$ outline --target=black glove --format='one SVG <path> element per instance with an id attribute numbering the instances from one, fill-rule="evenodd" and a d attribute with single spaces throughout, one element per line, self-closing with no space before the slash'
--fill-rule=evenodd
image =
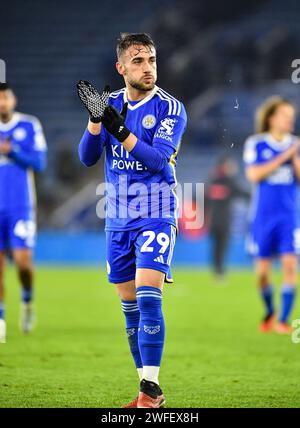
<path id="1" fill-rule="evenodd" d="M 78 95 L 81 100 L 89 113 L 91 122 L 96 123 L 101 122 L 105 108 L 108 106 L 108 100 L 110 92 L 110 86 L 105 86 L 101 96 L 98 92 L 89 82 L 84 80 L 80 80 L 77 84 L 77 89 Z"/>
<path id="2" fill-rule="evenodd" d="M 122 142 L 129 136 L 130 132 L 125 125 L 126 114 L 127 114 L 128 103 L 125 103 L 120 113 L 112 106 L 109 106 L 105 109 L 102 121 L 107 131 L 111 134 L 120 142 Z"/>

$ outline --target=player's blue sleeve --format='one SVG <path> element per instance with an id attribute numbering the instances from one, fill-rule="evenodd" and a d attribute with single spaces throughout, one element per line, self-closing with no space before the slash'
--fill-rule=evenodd
<path id="1" fill-rule="evenodd" d="M 166 146 L 158 147 L 151 146 L 139 139 L 133 149 L 130 153 L 133 157 L 139 161 L 144 165 L 152 172 L 157 172 L 163 169 L 168 162 L 174 151 L 170 146 Z"/>
<path id="2" fill-rule="evenodd" d="M 266 161 L 261 155 L 260 145 L 257 136 L 250 136 L 246 141 L 244 145 L 243 160 L 246 167 L 248 166 L 260 164 Z"/>
<path id="3" fill-rule="evenodd" d="M 31 168 L 38 173 L 46 168 L 47 160 L 47 147 L 45 138 L 43 132 L 42 127 L 38 119 L 33 116 L 32 115 L 31 119 L 25 122 L 25 125 L 28 131 L 28 136 L 23 148 L 19 146 L 13 146 L 11 152 L 7 156 L 12 159 L 21 166 L 25 168 Z"/>
<path id="4" fill-rule="evenodd" d="M 104 126 L 101 126 L 101 130 L 100 134 L 96 135 L 91 134 L 87 128 L 83 135 L 79 144 L 78 151 L 80 160 L 85 166 L 89 167 L 97 163 L 97 162 L 101 157 L 105 144 L 106 139 L 106 135 Z"/>
<path id="5" fill-rule="evenodd" d="M 152 172 L 157 172 L 163 169 L 170 159 L 174 152 L 178 150 L 181 139 L 186 127 L 186 115 L 183 105 L 182 107 L 181 115 L 165 115 L 160 121 L 155 131 L 154 137 L 151 146 L 139 139 L 131 152 L 130 152 L 133 157 L 142 163 Z"/>
<path id="6" fill-rule="evenodd" d="M 8 157 L 12 159 L 17 163 L 23 167 L 26 168 L 32 168 L 34 171 L 39 172 L 45 169 L 47 160 L 46 159 L 46 153 L 43 151 L 33 151 L 31 152 L 21 151 L 12 150 L 8 155 Z"/>

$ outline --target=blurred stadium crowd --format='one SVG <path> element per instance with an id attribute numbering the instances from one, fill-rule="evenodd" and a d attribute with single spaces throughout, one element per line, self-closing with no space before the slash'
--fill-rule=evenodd
<path id="1" fill-rule="evenodd" d="M 300 41 L 299 13 L 300 5 L 296 0 L 285 0 L 284 6 L 280 0 L 260 0 L 241 2 L 237 0 L 220 1 L 190 0 L 184 3 L 177 0 L 154 0 L 143 2 L 117 0 L 113 2 L 90 0 L 86 2 L 68 0 L 63 2 L 51 1 L 17 0 L 0 4 L 1 24 L 0 57 L 6 60 L 7 78 L 15 88 L 19 101 L 18 110 L 39 116 L 44 127 L 49 147 L 49 163 L 47 172 L 38 178 L 39 218 L 41 228 L 58 228 L 99 230 L 99 219 L 95 216 L 96 188 L 102 169 L 99 165 L 84 172 L 77 157 L 77 146 L 87 120 L 77 98 L 75 84 L 81 78 L 89 80 L 100 88 L 108 82 L 115 91 L 123 84 L 114 69 L 116 40 L 121 31 L 139 32 L 146 31 L 152 35 L 158 46 L 158 85 L 182 100 L 186 105 L 189 121 L 178 163 L 178 180 L 184 182 L 207 182 L 213 165 L 221 154 L 232 155 L 241 165 L 241 151 L 245 138 L 253 132 L 253 113 L 258 104 L 269 94 L 279 94 L 299 105 L 295 84 L 291 82 L 291 64 Z M 237 204 L 233 214 L 234 228 L 242 232 L 245 209 L 243 203 Z M 239 173 L 242 181 L 243 172 L 241 167 Z"/>

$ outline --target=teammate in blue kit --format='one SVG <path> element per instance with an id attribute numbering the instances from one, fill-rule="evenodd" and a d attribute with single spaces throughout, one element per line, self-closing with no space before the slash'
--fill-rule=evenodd
<path id="1" fill-rule="evenodd" d="M 274 330 L 280 334 L 288 334 L 292 331 L 288 323 L 295 299 L 297 278 L 296 231 L 296 214 L 297 180 L 300 180 L 300 170 L 299 139 L 292 134 L 295 118 L 295 109 L 288 101 L 278 97 L 272 97 L 261 106 L 257 113 L 257 129 L 259 133 L 248 138 L 245 144 L 244 159 L 246 166 L 246 174 L 250 182 L 255 183 L 255 189 L 251 212 L 251 225 L 250 248 L 256 259 L 256 269 L 260 291 L 266 310 L 265 317 L 260 326 L 261 331 L 266 332 Z M 271 268 L 273 255 L 279 255 L 283 272 L 283 281 L 281 299 L 281 307 L 277 322 L 273 298 L 273 287 L 271 281 Z"/>
<path id="2" fill-rule="evenodd" d="M 106 223 L 107 245 L 107 266 L 109 281 L 115 284 L 121 300 L 121 304 L 126 320 L 126 329 L 130 348 L 140 379 L 140 391 L 138 397 L 123 407 L 140 407 L 155 408 L 163 406 L 165 399 L 159 385 L 158 376 L 164 346 L 165 330 L 162 308 L 162 293 L 164 281 L 172 281 L 170 267 L 176 235 L 178 205 L 175 190 L 176 184 L 175 171 L 176 159 L 180 144 L 186 125 L 186 113 L 182 103 L 157 86 L 156 55 L 155 45 L 149 35 L 143 34 L 122 34 L 117 47 L 117 71 L 123 76 L 126 87 L 110 94 L 107 86 L 101 95 L 87 81 L 80 81 L 77 86 L 79 96 L 91 115 L 88 126 L 80 142 L 79 151 L 80 160 L 87 166 L 94 165 L 100 158 L 104 149 L 106 153 L 105 170 L 107 185 L 107 204 Z"/>
<path id="3" fill-rule="evenodd" d="M 32 304 L 33 298 L 33 280 L 32 249 L 34 245 L 36 225 L 35 220 L 35 195 L 32 171 L 40 171 L 44 169 L 46 164 L 46 144 L 40 123 L 37 118 L 14 111 L 16 104 L 16 98 L 12 89 L 7 83 L 0 83 L 0 342 L 4 343 L 6 339 L 6 325 L 4 319 L 4 278 L 5 250 L 11 250 L 17 268 L 22 290 L 21 327 L 24 333 L 30 332 L 33 326 L 34 316 Z"/>

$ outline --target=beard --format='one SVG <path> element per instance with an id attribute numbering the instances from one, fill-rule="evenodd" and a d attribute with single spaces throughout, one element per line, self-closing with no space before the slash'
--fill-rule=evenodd
<path id="1" fill-rule="evenodd" d="M 152 91 L 154 88 L 156 82 L 154 78 L 151 82 L 152 83 L 145 83 L 140 81 L 136 81 L 130 80 L 128 82 L 132 88 L 133 88 L 141 92 L 145 92 Z"/>
<path id="2" fill-rule="evenodd" d="M 0 111 L 0 118 L 2 122 L 8 122 L 10 119 L 12 115 L 12 112 L 4 111 Z"/>

